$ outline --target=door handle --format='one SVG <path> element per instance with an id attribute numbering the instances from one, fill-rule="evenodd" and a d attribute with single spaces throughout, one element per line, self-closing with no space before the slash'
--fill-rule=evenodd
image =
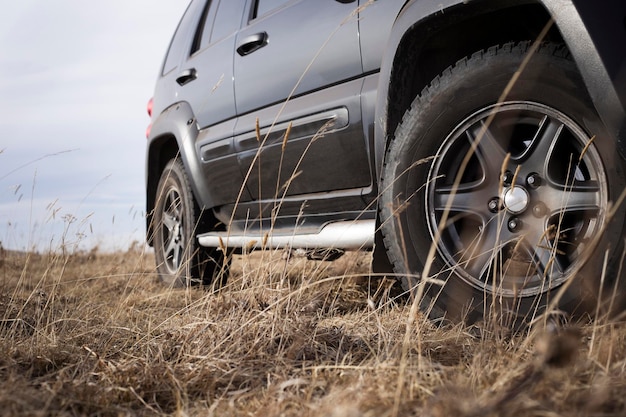
<path id="1" fill-rule="evenodd" d="M 181 72 L 176 79 L 177 83 L 182 86 L 196 79 L 197 77 L 197 72 L 195 68 L 190 68 Z"/>
<path id="2" fill-rule="evenodd" d="M 237 53 L 242 56 L 245 56 L 267 45 L 268 43 L 268 34 L 265 32 L 261 32 L 256 34 L 248 36 L 242 40 L 237 49 Z"/>

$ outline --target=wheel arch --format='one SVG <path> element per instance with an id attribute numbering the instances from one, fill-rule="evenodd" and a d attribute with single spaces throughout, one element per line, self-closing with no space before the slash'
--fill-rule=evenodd
<path id="1" fill-rule="evenodd" d="M 157 189 L 160 177 L 168 161 L 175 157 L 179 152 L 178 144 L 175 136 L 171 134 L 166 134 L 153 139 L 148 146 L 146 158 L 146 239 L 148 244 L 152 247 L 153 235 L 152 223 L 153 221 L 153 214 L 156 202 L 156 197 Z"/>
<path id="2" fill-rule="evenodd" d="M 404 114 L 413 100 L 436 76 L 461 59 L 479 50 L 507 42 L 536 39 L 551 18 L 548 12 L 539 2 L 519 1 L 505 3 L 497 0 L 487 0 L 475 2 L 453 2 L 428 10 L 424 3 L 414 2 L 407 5 L 400 14 L 393 29 L 388 50 L 390 55 L 383 58 L 377 107 L 377 127 L 376 165 L 380 174 L 385 150 Z M 563 38 L 554 26 L 545 39 L 562 44 Z"/>
<path id="3" fill-rule="evenodd" d="M 153 232 L 152 227 L 153 213 L 157 197 L 156 194 L 161 174 L 168 161 L 179 155 L 191 182 L 191 187 L 195 200 L 201 209 L 209 208 L 208 187 L 201 173 L 200 161 L 196 156 L 196 148 L 195 143 L 199 132 L 195 117 L 188 103 L 182 102 L 170 106 L 155 118 L 153 122 L 146 152 L 146 172 L 145 176 L 146 186 L 146 235 L 147 243 L 151 246 Z"/>
<path id="4" fill-rule="evenodd" d="M 439 3 L 412 1 L 403 8 L 393 27 L 381 68 L 376 109 L 375 163 L 379 176 L 387 145 L 392 138 L 395 130 L 412 101 L 432 79 L 459 60 L 479 50 L 503 43 L 537 39 L 539 35 L 551 18 L 555 21 L 543 40 L 563 44 L 568 47 L 586 84 L 599 114 L 618 144 L 622 156 L 626 156 L 626 114 L 623 89 L 624 80 L 617 73 L 624 58 L 624 52 L 611 52 L 611 41 L 602 38 L 602 22 L 606 22 L 606 32 L 618 40 L 626 38 L 622 19 L 626 17 L 626 6 L 618 1 L 608 2 L 601 10 L 589 11 L 583 1 L 564 2 L 559 0 L 517 0 L 505 2 L 499 0 L 469 1 L 450 0 Z"/>

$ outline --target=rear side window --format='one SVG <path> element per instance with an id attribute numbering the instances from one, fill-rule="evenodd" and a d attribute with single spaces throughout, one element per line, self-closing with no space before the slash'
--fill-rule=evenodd
<path id="1" fill-rule="evenodd" d="M 256 3 L 253 15 L 253 18 L 257 18 L 281 6 L 291 0 L 257 0 Z"/>
<path id="2" fill-rule="evenodd" d="M 203 10 L 201 18 L 196 29 L 190 53 L 192 55 L 197 52 L 237 31 L 240 27 L 242 16 L 243 2 L 230 0 L 208 0 Z"/>
<path id="3" fill-rule="evenodd" d="M 211 29 L 211 25 L 212 21 L 206 21 L 213 19 L 209 19 L 211 8 L 213 1 L 207 0 L 203 10 L 201 18 L 195 32 L 191 49 L 190 54 L 193 54 L 208 44 L 208 39 L 207 33 L 209 33 Z"/>
<path id="4" fill-rule="evenodd" d="M 242 17 L 243 3 L 231 0 L 221 0 L 214 22 L 211 38 L 211 43 L 217 42 L 240 29 Z"/>
<path id="5" fill-rule="evenodd" d="M 162 75 L 164 75 L 175 69 L 180 62 L 183 51 L 188 43 L 188 35 L 190 30 L 190 26 L 194 24 L 197 20 L 199 13 L 201 13 L 206 0 L 196 0 L 191 2 L 178 25 L 167 52 L 162 69 Z"/>

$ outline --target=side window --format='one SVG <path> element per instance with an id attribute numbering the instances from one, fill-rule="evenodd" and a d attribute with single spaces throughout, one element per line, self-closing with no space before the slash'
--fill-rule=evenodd
<path id="1" fill-rule="evenodd" d="M 177 67 L 180 61 L 182 52 L 187 44 L 188 39 L 189 28 L 195 20 L 200 8 L 203 6 L 203 1 L 198 0 L 191 2 L 180 21 L 169 46 L 168 51 L 164 60 L 162 71 L 162 75 L 165 75 Z"/>
<path id="2" fill-rule="evenodd" d="M 230 0 L 207 0 L 202 15 L 195 32 L 191 49 L 189 54 L 191 55 L 205 48 L 210 44 L 214 43 L 237 31 L 240 27 L 242 15 L 240 3 Z"/>
<path id="3" fill-rule="evenodd" d="M 273 10 L 286 3 L 291 0 L 256 0 L 256 2 L 253 15 L 253 19 L 261 16 L 272 10 Z"/>
<path id="4" fill-rule="evenodd" d="M 221 0 L 215 19 L 211 36 L 211 43 L 217 42 L 240 29 L 242 17 L 242 3 L 231 0 Z"/>
<path id="5" fill-rule="evenodd" d="M 215 14 L 209 12 L 213 11 L 211 9 L 212 3 L 218 3 L 211 0 L 206 0 L 206 3 L 203 9 L 201 17 L 194 34 L 193 41 L 190 52 L 190 56 L 191 55 L 203 48 L 207 45 L 210 39 L 210 33 L 212 25 L 212 19 L 209 17 Z"/>

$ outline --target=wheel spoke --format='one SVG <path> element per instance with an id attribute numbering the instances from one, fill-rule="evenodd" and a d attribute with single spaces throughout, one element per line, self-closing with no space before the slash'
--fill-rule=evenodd
<path id="1" fill-rule="evenodd" d="M 552 212 L 563 211 L 600 211 L 600 204 L 598 192 L 599 188 L 595 182 L 588 181 L 583 185 L 576 185 L 568 189 L 553 187 L 541 194 L 541 199 Z"/>
<path id="2" fill-rule="evenodd" d="M 176 189 L 171 189 L 166 193 L 164 206 L 161 220 L 163 229 L 163 255 L 168 267 L 171 271 L 176 271 L 180 266 L 184 248 L 182 241 L 184 234 L 182 212 L 182 203 L 180 195 Z"/>
<path id="3" fill-rule="evenodd" d="M 175 243 L 173 249 L 173 265 L 177 270 L 181 265 L 182 253 L 182 249 L 183 249 L 181 245 L 177 243 Z"/>
<path id="4" fill-rule="evenodd" d="M 503 161 L 506 159 L 507 152 L 497 140 L 490 128 L 489 129 L 483 120 L 469 129 L 466 133 L 469 140 L 473 147 L 477 150 L 476 155 L 480 163 L 483 170 L 483 182 L 487 185 L 493 185 L 499 183 L 500 179 L 499 174 L 501 170 Z"/>
<path id="5" fill-rule="evenodd" d="M 171 190 L 168 194 L 166 200 L 166 212 L 170 214 L 175 217 L 180 217 L 181 213 L 181 198 L 179 194 L 175 190 Z"/>
<path id="6" fill-rule="evenodd" d="M 553 244 L 553 237 L 557 232 L 556 227 L 547 225 L 544 219 L 537 219 L 531 220 L 532 218 L 528 216 L 527 220 L 532 222 L 526 226 L 523 236 L 524 247 L 531 261 L 535 264 L 536 269 L 535 273 L 542 278 L 555 272 L 559 274 L 563 273 L 566 266 L 561 264 L 556 256 L 557 250 Z"/>
<path id="7" fill-rule="evenodd" d="M 439 186 L 435 189 L 433 205 L 435 210 L 441 212 L 448 209 L 452 212 L 459 212 L 477 214 L 486 222 L 488 217 L 484 214 L 487 210 L 487 203 L 491 195 L 487 189 L 473 185 L 461 185 L 455 190 L 449 186 Z"/>
<path id="8" fill-rule="evenodd" d="M 166 254 L 166 259 L 170 258 L 175 259 L 177 255 L 177 246 L 176 237 L 172 234 L 170 234 L 165 245 L 164 252 L 165 256 Z M 176 264 L 176 261 L 173 262 Z"/>
<path id="9" fill-rule="evenodd" d="M 490 221 L 482 223 L 478 230 L 471 230 L 467 228 L 458 231 L 459 249 L 463 251 L 459 254 L 459 264 L 471 275 L 475 277 L 482 277 L 487 274 L 489 270 L 492 266 L 501 245 L 501 232 L 498 222 L 498 217 L 493 217 Z"/>
<path id="10" fill-rule="evenodd" d="M 171 269 L 176 270 L 180 267 L 183 256 L 184 246 L 178 235 L 172 235 L 168 240 L 165 246 L 164 251 L 165 259 L 169 260 L 170 265 Z"/>
<path id="11" fill-rule="evenodd" d="M 542 289 L 544 280 L 550 276 L 550 270 L 554 271 L 554 267 L 559 268 L 558 262 L 554 262 L 555 258 L 551 253 L 550 249 L 536 246 L 530 243 L 525 237 L 516 242 L 515 246 L 508 260 L 507 268 L 503 272 L 504 281 L 503 286 L 509 289 L 522 289 L 529 286 Z"/>
<path id="12" fill-rule="evenodd" d="M 539 125 L 536 133 L 532 139 L 529 145 L 519 158 L 520 160 L 524 161 L 524 168 L 529 172 L 533 171 L 541 173 L 547 177 L 547 166 L 550 160 L 554 147 L 560 136 L 564 126 L 562 123 L 552 119 L 545 115 Z"/>
<path id="13" fill-rule="evenodd" d="M 163 214 L 162 222 L 165 227 L 166 227 L 169 233 L 172 233 L 175 227 L 178 222 L 176 218 L 173 214 L 167 212 Z"/>

